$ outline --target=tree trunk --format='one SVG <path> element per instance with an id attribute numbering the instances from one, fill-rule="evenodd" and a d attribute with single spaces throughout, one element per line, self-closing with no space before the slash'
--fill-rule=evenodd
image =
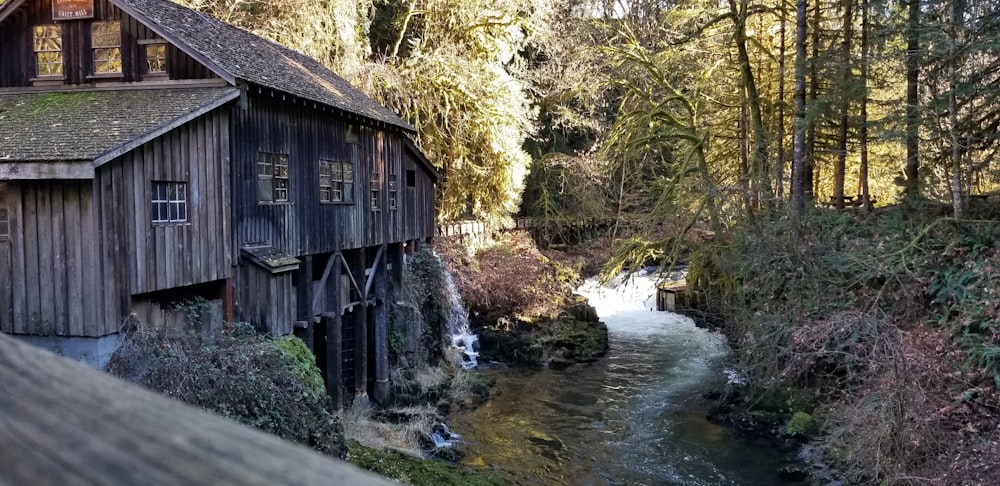
<path id="1" fill-rule="evenodd" d="M 760 97 L 747 50 L 746 23 L 748 8 L 748 0 L 733 0 L 729 0 L 731 16 L 735 26 L 734 40 L 736 44 L 741 73 L 741 81 L 745 91 L 754 133 L 754 148 L 750 168 L 750 178 L 753 206 L 758 206 L 760 196 L 770 195 L 770 179 L 767 164 L 767 148 L 768 142 L 762 114 Z"/>
<path id="2" fill-rule="evenodd" d="M 905 135 L 906 157 L 904 194 L 909 197 L 919 194 L 919 182 L 918 178 L 919 164 L 919 129 L 920 123 L 918 109 L 919 100 L 918 95 L 919 71 L 920 64 L 919 48 L 920 0 L 909 0 L 906 35 L 907 49 L 905 62 L 906 66 L 906 124 Z"/>
<path id="3" fill-rule="evenodd" d="M 861 85 L 862 91 L 860 111 L 860 130 L 859 137 L 860 147 L 859 192 L 862 202 L 865 213 L 872 213 L 872 203 L 869 191 L 868 170 L 868 115 L 867 111 L 868 97 L 869 50 L 870 46 L 869 37 L 870 27 L 868 13 L 868 0 L 862 0 L 861 7 L 862 11 L 861 54 Z"/>
<path id="4" fill-rule="evenodd" d="M 952 0 L 951 9 L 951 22 L 948 44 L 948 80 L 949 84 L 948 95 L 948 107 L 950 130 L 951 146 L 952 178 L 951 183 L 954 218 L 958 219 L 962 218 L 963 209 L 961 171 L 961 160 L 962 156 L 961 143 L 958 127 L 957 80 L 957 72 L 958 56 L 957 41 L 960 34 L 961 24 L 961 11 L 960 0 Z"/>
<path id="5" fill-rule="evenodd" d="M 741 189 L 743 194 L 744 204 L 748 212 L 752 212 L 756 208 L 755 199 L 752 194 L 751 173 L 749 161 L 749 138 L 747 108 L 745 93 L 741 93 L 739 128 L 740 136 L 739 151 L 740 149 Z"/>
<path id="6" fill-rule="evenodd" d="M 808 105 L 813 106 L 818 97 L 819 85 L 819 76 L 817 62 L 819 54 L 821 12 L 819 0 L 815 0 L 813 11 L 813 29 L 811 33 L 811 47 L 809 93 Z M 805 196 L 808 201 L 815 198 L 815 186 L 818 182 L 816 172 L 817 161 L 815 156 L 816 136 L 816 123 L 810 123 L 807 130 L 805 169 L 804 175 L 806 192 Z"/>
<path id="7" fill-rule="evenodd" d="M 793 212 L 800 217 L 803 215 L 806 183 L 804 170 L 806 154 L 805 134 L 806 58 L 807 0 L 796 0 L 796 35 L 795 46 L 796 50 L 795 65 L 794 98 L 795 107 L 793 133 L 792 174 L 791 188 Z"/>
<path id="8" fill-rule="evenodd" d="M 837 209 L 844 209 L 845 179 L 849 124 L 851 67 L 851 50 L 853 30 L 853 8 L 854 0 L 845 0 L 843 15 L 843 38 L 841 60 L 841 76 L 840 121 L 837 158 L 834 173 L 834 202 Z"/>
<path id="9" fill-rule="evenodd" d="M 785 147 L 784 145 L 785 133 L 785 82 L 786 42 L 786 7 L 785 2 L 781 2 L 779 7 L 780 25 L 779 68 L 778 91 L 778 115 L 777 138 L 777 159 L 776 196 L 780 200 L 784 199 L 784 191 Z"/>

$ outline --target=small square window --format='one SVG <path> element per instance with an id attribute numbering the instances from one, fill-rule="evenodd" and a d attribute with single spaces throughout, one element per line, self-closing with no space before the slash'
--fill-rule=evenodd
<path id="1" fill-rule="evenodd" d="M 411 188 L 416 187 L 416 171 L 412 169 L 406 169 L 406 186 Z"/>
<path id="2" fill-rule="evenodd" d="M 145 48 L 147 68 L 147 74 L 153 75 L 166 73 L 166 44 L 160 43 L 154 44 L 147 44 Z"/>
<path id="3" fill-rule="evenodd" d="M 152 223 L 157 224 L 175 224 L 188 222 L 187 193 L 187 183 L 181 182 L 164 182 L 154 181 L 152 195 Z"/>

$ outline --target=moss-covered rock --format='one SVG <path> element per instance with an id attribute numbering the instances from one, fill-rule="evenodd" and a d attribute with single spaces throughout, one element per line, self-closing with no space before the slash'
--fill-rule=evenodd
<path id="1" fill-rule="evenodd" d="M 594 361 L 606 354 L 609 348 L 608 332 L 606 326 L 600 322 L 581 321 L 565 318 L 555 324 L 556 330 L 555 334 L 547 339 L 543 340 L 544 346 L 549 349 L 550 360 L 557 359 L 579 362 L 587 362 Z"/>
<path id="2" fill-rule="evenodd" d="M 797 411 L 790 418 L 786 426 L 786 434 L 795 437 L 807 437 L 814 434 L 817 430 L 817 424 L 813 416 L 805 412 Z"/>
<path id="3" fill-rule="evenodd" d="M 477 331 L 479 336 L 480 352 L 480 360 L 485 361 L 497 361 L 533 365 L 541 364 L 545 357 L 545 351 L 535 334 L 518 334 L 490 328 L 485 328 Z"/>
<path id="4" fill-rule="evenodd" d="M 315 357 L 306 344 L 300 338 L 290 335 L 275 339 L 274 344 L 284 351 L 297 365 L 293 369 L 296 375 L 315 393 L 321 396 L 326 395 L 326 390 L 324 381 L 315 361 Z"/>
<path id="5" fill-rule="evenodd" d="M 371 449 L 352 441 L 348 445 L 349 451 L 348 460 L 355 465 L 393 479 L 416 486 L 505 486 L 513 483 L 492 472 L 480 471 L 455 465 L 439 460 L 421 460 L 393 451 Z"/>

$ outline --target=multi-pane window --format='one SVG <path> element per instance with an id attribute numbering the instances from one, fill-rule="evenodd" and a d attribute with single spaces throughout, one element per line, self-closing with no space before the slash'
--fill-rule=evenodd
<path id="1" fill-rule="evenodd" d="M 370 205 L 372 211 L 380 211 L 379 198 L 380 186 L 381 180 L 379 170 L 379 164 L 377 160 L 374 160 L 371 166 L 370 175 Z"/>
<path id="2" fill-rule="evenodd" d="M 61 26 L 56 24 L 35 26 L 33 33 L 33 44 L 36 63 L 36 72 L 37 76 L 63 76 L 63 68 L 62 39 Z"/>
<path id="3" fill-rule="evenodd" d="M 319 176 L 320 198 L 321 202 L 353 202 L 354 183 L 353 174 L 353 168 L 351 163 L 347 162 L 323 160 L 319 160 Z"/>
<path id="4" fill-rule="evenodd" d="M 289 163 L 287 154 L 260 152 L 258 160 L 258 190 L 260 202 L 289 202 Z"/>
<path id="5" fill-rule="evenodd" d="M 107 22 L 93 22 L 91 27 L 92 35 L 92 41 L 91 45 L 93 56 L 95 74 L 118 74 L 122 72 L 121 43 L 121 32 L 120 23 L 115 21 Z"/>
<path id="6" fill-rule="evenodd" d="M 397 205 L 397 178 L 396 174 L 389 174 L 387 183 L 388 189 L 388 199 L 389 197 L 388 205 L 390 210 L 396 210 L 398 206 Z"/>
<path id="7" fill-rule="evenodd" d="M 335 162 L 320 159 L 318 163 L 319 177 L 320 201 L 323 202 L 335 202 L 332 186 L 332 166 Z"/>
<path id="8" fill-rule="evenodd" d="M 166 74 L 166 44 L 162 43 L 154 43 L 152 44 L 146 44 L 145 48 L 147 67 L 147 74 Z"/>
<path id="9" fill-rule="evenodd" d="M 179 182 L 158 182 L 153 182 L 152 209 L 152 222 L 158 224 L 184 223 L 188 221 L 187 198 L 187 183 Z"/>

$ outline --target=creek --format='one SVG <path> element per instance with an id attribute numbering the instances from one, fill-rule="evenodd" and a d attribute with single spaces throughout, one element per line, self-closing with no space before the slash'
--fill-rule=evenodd
<path id="1" fill-rule="evenodd" d="M 610 331 L 610 351 L 606 357 L 594 363 L 578 364 L 563 370 L 518 368 L 483 370 L 498 380 L 490 400 L 479 408 L 450 416 L 451 427 L 465 438 L 463 463 L 502 470 L 523 485 L 600 485 L 623 484 L 672 485 L 770 485 L 782 482 L 775 471 L 787 463 L 790 452 L 773 439 L 750 437 L 705 420 L 712 403 L 703 397 L 705 392 L 722 389 L 726 382 L 725 360 L 730 352 L 721 335 L 696 327 L 690 319 L 673 313 L 655 311 L 654 278 L 650 275 L 639 275 L 604 287 L 589 279 L 577 292 L 589 299 Z"/>

